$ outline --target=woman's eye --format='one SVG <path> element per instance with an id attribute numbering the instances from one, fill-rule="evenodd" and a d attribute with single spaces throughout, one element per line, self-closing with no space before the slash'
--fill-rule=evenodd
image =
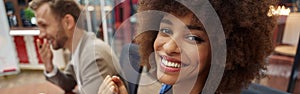
<path id="1" fill-rule="evenodd" d="M 190 36 L 188 36 L 185 38 L 191 41 L 195 41 L 197 43 L 201 43 L 205 41 L 200 37 L 192 35 Z"/>
<path id="2" fill-rule="evenodd" d="M 160 32 L 168 35 L 172 34 L 172 31 L 171 30 L 167 28 L 164 28 L 159 30 Z"/>

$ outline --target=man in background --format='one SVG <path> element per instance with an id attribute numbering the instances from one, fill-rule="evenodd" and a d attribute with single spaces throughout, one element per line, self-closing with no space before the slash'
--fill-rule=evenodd
<path id="1" fill-rule="evenodd" d="M 117 59 L 115 55 L 109 46 L 101 40 L 96 38 L 96 36 L 91 32 L 87 32 L 75 25 L 80 16 L 81 10 L 78 4 L 73 0 L 31 0 L 29 7 L 35 11 L 35 15 L 37 20 L 37 24 L 40 30 L 39 38 L 42 40 L 37 40 L 37 47 L 38 45 L 40 55 L 45 66 L 45 70 L 44 73 L 47 80 L 60 87 L 67 92 L 71 92 L 77 84 L 80 94 L 96 94 L 101 83 L 102 83 L 104 76 L 109 75 L 117 75 L 117 68 L 116 70 L 113 63 L 117 64 Z M 53 60 L 53 54 L 50 48 L 56 50 L 61 48 L 65 48 L 71 51 L 72 57 L 71 61 L 66 67 L 64 72 L 61 72 L 57 67 L 53 65 L 52 58 Z"/>

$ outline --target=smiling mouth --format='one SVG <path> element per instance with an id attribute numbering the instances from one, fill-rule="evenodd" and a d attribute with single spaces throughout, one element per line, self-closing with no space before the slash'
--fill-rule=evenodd
<path id="1" fill-rule="evenodd" d="M 179 68 L 181 67 L 181 64 L 177 62 L 173 62 L 169 61 L 164 58 L 161 59 L 162 64 L 166 66 L 166 67 Z"/>
<path id="2" fill-rule="evenodd" d="M 185 66 L 186 65 L 182 64 L 182 62 L 176 59 L 165 56 L 161 56 L 161 60 L 160 67 L 163 72 L 174 73 L 178 72 L 182 69 L 181 68 Z"/>

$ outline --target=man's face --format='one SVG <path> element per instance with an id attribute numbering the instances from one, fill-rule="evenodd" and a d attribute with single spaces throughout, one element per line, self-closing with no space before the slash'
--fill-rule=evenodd
<path id="1" fill-rule="evenodd" d="M 35 15 L 37 20 L 37 24 L 40 30 L 39 38 L 44 39 L 44 38 L 48 40 L 48 43 L 52 44 L 53 49 L 56 50 L 61 48 L 65 48 L 66 41 L 68 40 L 68 36 L 66 34 L 66 30 L 62 24 L 62 21 L 57 19 L 57 18 L 52 12 L 52 11 L 47 3 L 46 3 L 42 5 L 35 11 Z M 54 9 L 53 11 L 55 11 Z"/>

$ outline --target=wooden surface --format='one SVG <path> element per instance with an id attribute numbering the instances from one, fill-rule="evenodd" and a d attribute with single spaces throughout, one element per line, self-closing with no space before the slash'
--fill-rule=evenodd
<path id="1" fill-rule="evenodd" d="M 43 74 L 43 71 L 22 70 L 20 74 L 9 76 L 5 76 L 7 77 L 0 76 L 0 94 L 64 94 L 64 91 L 58 87 L 45 80 L 45 78 Z M 272 71 L 274 72 L 270 74 L 265 78 L 260 81 L 260 84 L 274 88 L 280 90 L 285 91 L 287 86 L 288 80 L 286 73 L 291 69 L 289 68 L 286 70 L 282 70 L 287 68 L 281 68 L 291 66 L 292 59 L 289 57 L 285 57 L 274 55 L 270 57 L 269 56 L 270 63 L 268 68 L 269 72 Z M 139 88 L 138 89 L 138 94 L 158 94 L 161 86 L 161 83 L 158 82 L 154 80 L 147 73 L 143 72 L 142 75 Z M 273 71 L 275 65 L 277 71 Z M 298 83 L 296 87 L 300 87 L 300 83 Z M 298 90 L 300 89 L 295 89 Z"/>
<path id="2" fill-rule="evenodd" d="M 46 80 L 43 74 L 43 71 L 39 70 L 23 70 L 19 73 L 21 74 L 6 76 L 7 77 L 1 76 L 0 77 L 0 94 L 64 94 L 64 91 L 58 87 L 47 81 Z M 160 83 L 154 80 L 146 73 L 142 73 L 141 82 L 140 80 L 141 84 L 138 90 L 138 94 L 158 94 L 160 89 L 161 85 Z M 69 94 L 73 94 L 71 93 L 66 93 Z"/>
<path id="3" fill-rule="evenodd" d="M 268 63 L 267 70 L 268 68 L 266 75 L 267 73 L 267 77 L 263 79 L 262 78 L 261 84 L 262 84 L 269 87 L 283 91 L 286 91 L 287 89 L 290 76 L 291 70 L 292 70 L 292 66 L 294 61 L 294 57 L 282 55 L 277 55 L 275 54 L 268 57 Z M 296 83 L 294 94 L 300 94 L 300 88 L 299 90 L 300 84 L 300 78 L 298 75 L 298 79 Z M 300 74 L 300 73 L 298 74 L 299 76 Z"/>
<path id="4" fill-rule="evenodd" d="M 47 81 L 46 80 L 43 74 L 43 71 L 31 70 L 21 70 L 20 74 L 7 76 L 0 76 L 0 94 L 64 94 L 64 92 L 63 90 Z"/>
<path id="5" fill-rule="evenodd" d="M 275 47 L 275 52 L 285 55 L 290 56 L 295 56 L 296 54 L 296 48 L 297 50 L 296 46 L 288 45 L 281 45 L 283 46 L 279 46 Z"/>
<path id="6" fill-rule="evenodd" d="M 28 84 L 24 85 L 10 88 L 0 88 L 0 94 L 64 94 L 64 91 L 58 87 L 54 85 L 49 82 L 45 82 L 43 83 Z"/>

